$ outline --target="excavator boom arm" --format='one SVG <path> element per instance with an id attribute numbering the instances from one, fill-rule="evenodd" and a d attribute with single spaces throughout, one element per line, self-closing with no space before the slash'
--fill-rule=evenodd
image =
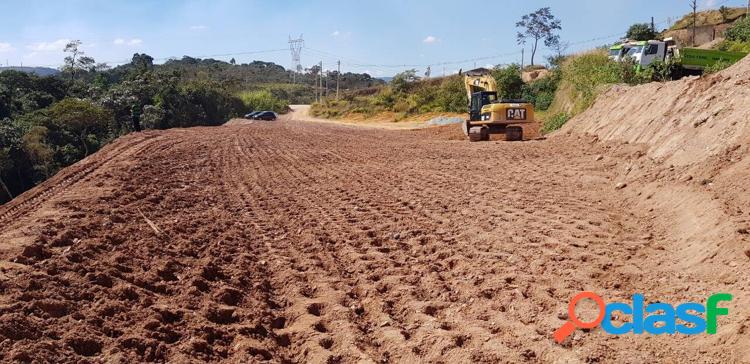
<path id="1" fill-rule="evenodd" d="M 465 86 L 467 94 L 467 99 L 471 100 L 473 94 L 481 91 L 496 92 L 498 87 L 494 78 L 491 74 L 483 72 L 472 72 L 470 71 L 465 74 L 464 78 Z"/>

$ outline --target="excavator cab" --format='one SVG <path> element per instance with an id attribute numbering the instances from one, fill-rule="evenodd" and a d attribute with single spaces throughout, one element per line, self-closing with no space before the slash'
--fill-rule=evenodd
<path id="1" fill-rule="evenodd" d="M 471 101 L 469 107 L 469 120 L 473 121 L 477 121 L 481 120 L 482 108 L 484 106 L 493 103 L 497 101 L 497 92 L 491 91 L 479 91 L 481 92 L 476 92 L 471 95 Z"/>

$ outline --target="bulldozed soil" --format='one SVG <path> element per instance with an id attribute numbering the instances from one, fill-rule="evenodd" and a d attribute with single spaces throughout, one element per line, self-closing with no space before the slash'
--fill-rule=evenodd
<path id="1" fill-rule="evenodd" d="M 541 141 L 469 143 L 456 136 L 458 125 L 412 131 L 380 130 L 294 120 L 294 115 L 275 122 L 234 121 L 222 127 L 139 132 L 124 137 L 0 208 L 0 361 L 37 362 L 257 362 L 615 362 L 750 362 L 750 277 L 750 208 L 748 203 L 748 118 L 719 118 L 720 112 L 693 126 L 699 118 L 673 104 L 667 120 L 644 121 L 640 128 L 667 123 L 673 118 L 688 131 L 713 127 L 715 138 L 702 140 L 704 154 L 689 149 L 698 136 L 688 133 L 668 153 L 664 141 L 635 126 L 624 131 L 626 105 L 611 106 L 620 98 L 631 97 L 641 105 L 652 86 L 678 90 L 671 100 L 735 91 L 733 102 L 717 97 L 711 105 L 732 105 L 737 112 L 749 103 L 745 84 L 728 72 L 709 78 L 614 91 L 556 135 Z M 644 294 L 648 302 L 703 302 L 713 292 L 733 293 L 716 335 L 608 335 L 598 328 L 577 332 L 559 346 L 550 335 L 566 321 L 569 298 L 583 290 L 595 291 L 607 301 L 628 301 L 634 292 Z M 659 117 L 666 109 L 654 102 L 644 118 Z M 732 129 L 739 137 L 731 139 L 716 131 Z M 695 88 L 685 95 L 679 94 L 686 86 Z"/>

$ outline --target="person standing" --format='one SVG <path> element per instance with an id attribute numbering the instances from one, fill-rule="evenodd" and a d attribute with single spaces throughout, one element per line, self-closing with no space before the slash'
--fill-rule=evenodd
<path id="1" fill-rule="evenodd" d="M 140 109 L 137 105 L 133 105 L 131 109 L 131 117 L 133 126 L 133 130 L 137 132 L 142 131 L 142 128 L 140 122 L 140 113 L 141 115 Z"/>

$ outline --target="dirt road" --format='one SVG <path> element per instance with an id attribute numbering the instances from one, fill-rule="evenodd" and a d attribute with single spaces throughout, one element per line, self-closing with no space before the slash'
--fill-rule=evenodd
<path id="1" fill-rule="evenodd" d="M 598 142 L 589 136 L 561 135 L 544 141 L 469 143 L 453 139 L 453 129 L 390 131 L 286 120 L 274 122 L 234 122 L 230 126 L 147 132 L 128 135 L 1 208 L 1 251 L 0 360 L 72 362 L 192 361 L 353 362 L 620 362 L 689 361 L 726 362 L 743 359 L 746 334 L 739 318 L 725 318 L 716 340 L 680 336 L 611 336 L 598 329 L 577 332 L 561 346 L 553 342 L 550 334 L 565 322 L 568 300 L 582 290 L 593 290 L 609 300 L 625 300 L 638 291 L 650 299 L 676 303 L 704 299 L 703 293 L 742 286 L 747 278 L 717 282 L 679 270 L 676 247 L 661 243 L 669 227 L 655 223 L 652 211 L 634 208 L 635 185 L 619 190 L 615 186 L 623 171 L 642 157 L 638 146 Z"/>

